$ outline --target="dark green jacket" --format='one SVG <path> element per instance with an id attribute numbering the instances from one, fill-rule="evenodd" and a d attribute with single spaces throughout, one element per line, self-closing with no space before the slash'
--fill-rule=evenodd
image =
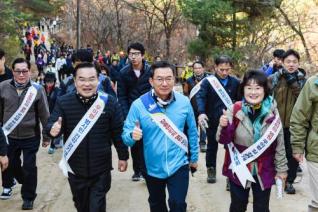
<path id="1" fill-rule="evenodd" d="M 318 75 L 316 75 L 310 78 L 309 78 L 302 90 L 293 109 L 291 118 L 290 123 L 291 141 L 293 153 L 306 153 L 306 160 L 318 163 Z"/>

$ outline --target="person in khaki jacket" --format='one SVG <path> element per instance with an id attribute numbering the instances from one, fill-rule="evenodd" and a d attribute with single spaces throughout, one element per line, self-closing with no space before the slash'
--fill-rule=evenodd
<path id="1" fill-rule="evenodd" d="M 36 197 L 37 177 L 36 154 L 39 148 L 42 135 L 42 146 L 45 147 L 49 145 L 50 139 L 47 135 L 41 128 L 40 123 L 45 126 L 49 116 L 49 110 L 46 96 L 43 87 L 31 80 L 30 62 L 23 58 L 16 58 L 12 64 L 13 78 L 0 83 L 0 121 L 8 141 L 7 153 L 9 160 L 9 166 L 2 174 L 2 181 L 3 191 L 0 197 L 3 200 L 12 198 L 12 189 L 15 184 L 15 179 L 22 185 L 21 190 L 21 195 L 23 200 L 22 209 L 27 210 L 33 209 L 33 202 Z"/>
<path id="2" fill-rule="evenodd" d="M 218 142 L 227 146 L 223 168 L 223 175 L 229 177 L 231 198 L 230 212 L 245 212 L 247 208 L 250 188 L 252 188 L 253 194 L 253 211 L 269 211 L 269 206 L 271 187 L 275 183 L 275 179 L 279 178 L 283 181 L 286 179 L 288 170 L 282 128 L 279 132 L 273 143 L 268 143 L 268 145 L 264 145 L 262 136 L 267 133 L 272 122 L 276 120 L 279 115 L 276 102 L 269 94 L 269 90 L 266 76 L 263 72 L 251 70 L 246 73 L 240 86 L 240 91 L 243 96 L 243 100 L 235 103 L 228 111 L 223 110 L 223 114 L 220 118 L 216 139 Z M 232 162 L 228 145 L 233 142 L 234 147 L 241 153 L 250 147 L 258 151 L 263 151 L 261 154 L 249 163 L 242 165 L 247 167 L 255 182 L 254 184 L 249 179 L 246 185 L 242 185 L 236 173 L 233 173 L 234 168 L 229 169 Z M 278 123 L 281 121 L 278 118 Z"/>
<path id="3" fill-rule="evenodd" d="M 309 205 L 309 211 L 313 211 L 318 212 L 318 144 L 318 74 L 308 79 L 301 92 L 299 96 L 293 109 L 290 121 L 291 142 L 293 153 L 294 158 L 299 162 L 303 162 L 303 155 L 305 154 L 309 176 L 309 186 L 311 190 L 311 201 Z"/>
<path id="4" fill-rule="evenodd" d="M 274 97 L 277 103 L 277 107 L 282 121 L 283 127 L 286 155 L 288 162 L 288 176 L 286 181 L 285 190 L 286 194 L 294 194 L 297 192 L 293 186 L 294 181 L 297 175 L 299 164 L 292 156 L 292 150 L 290 140 L 290 119 L 294 105 L 295 105 L 297 98 L 306 80 L 305 77 L 305 71 L 299 67 L 300 56 L 296 50 L 290 49 L 283 54 L 283 68 L 273 74 L 269 77 L 269 81 L 271 85 Z"/>

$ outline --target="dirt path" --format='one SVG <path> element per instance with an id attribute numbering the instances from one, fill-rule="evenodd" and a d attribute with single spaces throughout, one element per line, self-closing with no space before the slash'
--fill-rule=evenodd
<path id="1" fill-rule="evenodd" d="M 63 176 L 57 166 L 61 153 L 61 148 L 53 155 L 47 155 L 47 149 L 40 148 L 37 159 L 39 172 L 39 179 L 37 191 L 38 195 L 34 205 L 34 211 L 55 212 L 75 212 L 69 187 L 67 180 Z M 189 212 L 224 212 L 228 211 L 230 199 L 229 192 L 225 191 L 225 178 L 220 175 L 223 156 L 223 148 L 220 146 L 218 161 L 218 175 L 216 184 L 206 184 L 205 155 L 200 153 L 199 169 L 195 176 L 190 178 L 190 183 L 187 202 Z M 144 182 L 132 182 L 130 178 L 132 174 L 132 167 L 129 163 L 129 170 L 124 173 L 119 173 L 116 169 L 112 173 L 112 186 L 110 191 L 107 196 L 107 211 L 116 212 L 145 212 L 149 211 L 147 200 L 148 196 L 145 184 Z M 308 182 L 306 169 L 304 172 L 304 177 L 300 183 L 295 184 L 297 195 L 285 195 L 283 200 L 277 200 L 275 197 L 275 189 L 273 186 L 270 207 L 272 212 L 290 211 L 291 212 L 303 212 L 307 211 L 308 191 Z M 9 200 L 0 200 L 0 211 L 13 212 L 19 211 L 22 203 L 20 195 L 20 184 L 14 190 L 13 198 Z M 114 167 L 117 163 L 116 154 L 115 152 L 113 161 Z M 252 211 L 250 203 L 248 211 Z"/>

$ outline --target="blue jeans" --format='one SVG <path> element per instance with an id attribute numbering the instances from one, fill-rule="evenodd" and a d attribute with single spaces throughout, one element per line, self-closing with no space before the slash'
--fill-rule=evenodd
<path id="1" fill-rule="evenodd" d="M 201 145 L 206 144 L 206 140 L 207 136 L 206 137 L 206 132 L 204 132 L 204 131 L 200 129 L 200 133 L 199 138 L 200 136 L 199 143 Z"/>
<path id="2" fill-rule="evenodd" d="M 151 212 L 168 212 L 166 201 L 166 197 L 165 188 L 167 187 L 169 195 L 168 205 L 169 203 L 170 212 L 186 212 L 187 205 L 185 201 L 188 189 L 189 181 L 189 167 L 190 166 L 186 165 L 181 167 L 178 171 L 171 176 L 165 179 L 161 179 L 146 175 L 145 178 L 149 194 L 148 202 L 149 202 Z"/>
<path id="3" fill-rule="evenodd" d="M 53 138 L 50 145 L 50 149 L 51 148 L 55 149 L 57 144 L 60 144 L 62 139 L 64 138 L 61 136 L 58 137 L 54 139 Z"/>

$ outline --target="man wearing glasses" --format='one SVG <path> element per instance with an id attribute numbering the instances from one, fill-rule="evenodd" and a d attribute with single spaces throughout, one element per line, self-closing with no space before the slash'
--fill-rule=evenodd
<path id="1" fill-rule="evenodd" d="M 30 62 L 22 58 L 18 58 L 14 60 L 12 67 L 13 71 L 13 79 L 7 80 L 0 83 L 0 118 L 5 136 L 7 136 L 9 165 L 8 169 L 3 172 L 3 191 L 0 197 L 2 199 L 9 199 L 12 195 L 12 187 L 15 185 L 14 178 L 22 184 L 21 193 L 23 201 L 22 210 L 28 210 L 33 209 L 33 202 L 36 197 L 37 177 L 36 154 L 39 148 L 41 137 L 41 133 L 43 138 L 42 145 L 44 147 L 48 146 L 50 142 L 44 131 L 40 132 L 40 123 L 45 126 L 49 116 L 49 112 L 47 100 L 43 87 L 31 81 Z M 21 152 L 23 156 L 23 166 L 21 163 Z"/>
<path id="2" fill-rule="evenodd" d="M 194 171 L 197 167 L 199 146 L 197 140 L 197 133 L 195 119 L 191 104 L 188 98 L 177 92 L 173 91 L 175 80 L 174 71 L 174 67 L 163 60 L 152 65 L 152 73 L 149 81 L 153 89 L 143 95 L 133 102 L 125 123 L 122 137 L 126 145 L 131 146 L 139 144 L 141 139 L 143 139 L 144 160 L 146 169 L 144 174 L 149 194 L 148 200 L 151 212 L 167 212 L 165 188 L 166 190 L 166 186 L 169 194 L 169 211 L 174 212 L 186 212 L 187 205 L 185 201 L 188 189 L 189 181 L 189 167 Z M 185 124 L 187 127 L 187 137 L 184 133 Z"/>
<path id="3" fill-rule="evenodd" d="M 133 101 L 140 97 L 142 95 L 150 90 L 151 86 L 149 82 L 150 72 L 151 68 L 144 59 L 145 50 L 142 44 L 138 43 L 133 43 L 129 45 L 127 53 L 129 58 L 129 64 L 124 67 L 120 72 L 120 75 L 118 83 L 118 93 L 117 93 L 120 106 L 122 107 L 124 118 L 127 116 L 130 107 Z M 142 153 L 141 142 L 140 142 L 131 148 L 131 152 L 133 163 L 133 167 L 134 173 L 132 177 L 132 181 L 138 181 L 143 179 L 142 172 L 143 165 L 142 158 Z"/>

